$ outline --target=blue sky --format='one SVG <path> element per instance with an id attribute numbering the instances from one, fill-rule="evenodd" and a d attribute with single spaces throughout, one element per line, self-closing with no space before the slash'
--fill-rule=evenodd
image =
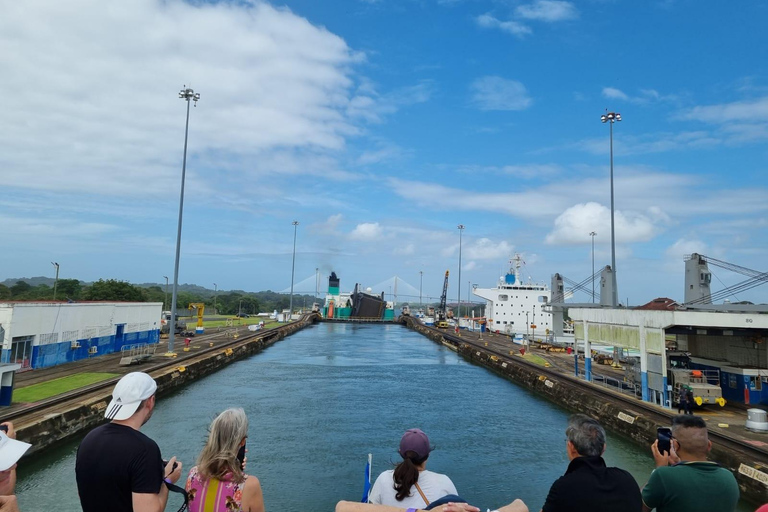
<path id="1" fill-rule="evenodd" d="M 524 254 L 526 276 L 546 283 L 556 271 L 577 282 L 591 275 L 591 231 L 596 231 L 596 267 L 610 263 L 609 128 L 599 121 L 606 109 L 621 113 L 623 121 L 614 126 L 617 263 L 620 299 L 637 305 L 659 296 L 683 299 L 683 256 L 694 251 L 764 272 L 767 236 L 768 76 L 764 30 L 768 4 L 760 2 L 582 0 L 376 0 L 257 2 L 106 1 L 0 0 L 0 97 L 4 98 L 0 128 L 0 237 L 0 279 L 53 274 L 52 260 L 61 264 L 61 277 L 159 282 L 173 271 L 185 108 L 176 93 L 186 83 L 202 95 L 191 114 L 180 282 L 224 289 L 283 290 L 290 288 L 293 220 L 298 220 L 295 289 L 314 292 L 316 267 L 324 278 L 334 269 L 347 290 L 357 282 L 388 294 L 397 274 L 401 301 L 417 294 L 422 270 L 424 295 L 439 296 L 444 270 L 451 269 L 450 297 L 458 293 L 459 224 L 465 224 L 462 241 L 462 298 L 470 283 L 492 287 L 515 252 Z M 713 267 L 713 292 L 743 278 Z M 731 298 L 767 303 L 765 286 Z"/>

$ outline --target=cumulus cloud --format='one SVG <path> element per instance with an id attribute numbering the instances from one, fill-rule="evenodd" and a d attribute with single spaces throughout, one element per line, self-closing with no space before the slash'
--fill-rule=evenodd
<path id="1" fill-rule="evenodd" d="M 376 223 L 364 223 L 358 224 L 350 234 L 349 238 L 354 240 L 365 241 L 377 240 L 381 238 L 383 234 L 383 230 L 377 221 Z"/>
<path id="2" fill-rule="evenodd" d="M 514 80 L 506 79 L 496 76 L 487 76 L 476 79 L 471 85 L 470 88 L 473 93 L 472 101 L 479 109 L 488 111 L 493 110 L 523 110 L 527 108 L 532 104 L 532 100 L 529 95 L 525 87 L 521 82 Z"/>
<path id="3" fill-rule="evenodd" d="M 591 202 L 572 206 L 566 210 L 554 221 L 554 228 L 546 237 L 545 243 L 555 245 L 576 245 L 591 241 L 589 233 L 594 231 L 598 233 L 598 241 L 610 240 L 610 209 L 598 203 Z M 656 222 L 660 222 L 663 218 L 659 211 L 654 211 L 649 214 L 643 214 L 626 211 L 615 211 L 615 224 L 616 242 L 627 243 L 651 240 L 660 229 Z"/>
<path id="4" fill-rule="evenodd" d="M 5 104 L 0 129 L 0 155 L 5 187 L 94 193 L 125 196 L 159 195 L 177 187 L 184 131 L 185 104 L 175 96 L 182 85 L 192 86 L 202 97 L 190 114 L 189 159 L 191 176 L 206 182 L 207 174 L 195 175 L 195 162 L 214 155 L 234 173 L 282 173 L 283 167 L 277 164 L 268 168 L 258 163 L 280 161 L 272 153 L 277 151 L 289 158 L 297 151 L 309 161 L 344 149 L 346 139 L 360 132 L 356 122 L 368 108 L 376 112 L 378 99 L 354 91 L 354 66 L 363 58 L 337 36 L 286 9 L 263 3 L 189 3 L 178 0 L 136 0 L 129 2 L 78 0 L 76 5 L 49 0 L 31 0 L 5 5 L 0 21 L 0 66 L 4 69 L 0 95 L 14 100 Z"/>
<path id="5" fill-rule="evenodd" d="M 518 6 L 515 11 L 516 15 L 524 19 L 551 22 L 563 21 L 578 18 L 578 12 L 576 8 L 571 2 L 554 0 L 537 0 L 532 3 Z"/>

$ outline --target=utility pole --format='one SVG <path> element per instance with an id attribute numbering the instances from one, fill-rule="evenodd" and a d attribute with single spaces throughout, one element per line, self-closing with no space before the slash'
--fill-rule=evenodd
<path id="1" fill-rule="evenodd" d="M 55 302 L 56 298 L 57 286 L 59 274 L 59 264 L 56 262 L 51 262 L 52 264 L 55 268 L 55 280 L 53 294 L 53 299 Z"/>

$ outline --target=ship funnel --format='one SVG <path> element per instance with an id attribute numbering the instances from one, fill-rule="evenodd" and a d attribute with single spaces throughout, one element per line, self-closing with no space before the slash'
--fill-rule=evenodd
<path id="1" fill-rule="evenodd" d="M 701 302 L 705 304 L 711 304 L 711 292 L 710 288 L 711 276 L 705 257 L 693 252 L 691 255 L 685 258 L 685 279 L 684 302 L 689 303 L 694 301 Z"/>
<path id="2" fill-rule="evenodd" d="M 614 293 L 613 288 L 613 273 L 612 268 L 608 265 L 606 265 L 601 272 L 600 283 L 600 306 L 612 306 Z"/>
<path id="3" fill-rule="evenodd" d="M 331 272 L 329 279 L 328 293 L 331 295 L 339 295 L 339 287 L 340 281 L 338 277 L 336 276 L 335 272 Z"/>

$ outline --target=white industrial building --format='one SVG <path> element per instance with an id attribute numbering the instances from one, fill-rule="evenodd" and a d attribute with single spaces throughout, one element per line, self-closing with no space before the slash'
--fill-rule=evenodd
<path id="1" fill-rule="evenodd" d="M 65 303 L 61 302 L 0 302 L 0 341 L 3 347 L 0 362 L 20 364 L 22 368 L 42 368 L 119 351 L 125 346 L 143 343 L 159 343 L 162 303 L 94 302 Z"/>

